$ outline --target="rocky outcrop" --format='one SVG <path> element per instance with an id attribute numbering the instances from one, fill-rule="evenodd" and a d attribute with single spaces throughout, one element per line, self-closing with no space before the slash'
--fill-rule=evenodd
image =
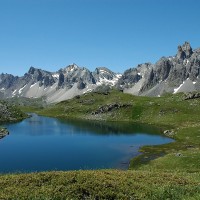
<path id="1" fill-rule="evenodd" d="M 9 134 L 9 131 L 5 128 L 1 128 L 0 126 L 0 139 L 1 139 Z"/>
<path id="2" fill-rule="evenodd" d="M 182 48 L 185 53 L 186 58 L 188 58 L 193 54 L 193 50 L 192 49 L 189 42 L 185 42 L 185 44 L 183 44 Z"/>
<path id="3" fill-rule="evenodd" d="M 186 54 L 182 47 L 182 46 L 179 45 L 178 47 L 177 58 L 183 60 L 186 58 Z"/>
<path id="4" fill-rule="evenodd" d="M 83 90 L 86 86 L 86 84 L 80 79 L 78 82 L 77 87 L 79 90 Z"/>
<path id="5" fill-rule="evenodd" d="M 185 93 L 183 98 L 184 100 L 188 100 L 193 99 L 200 98 L 200 93 L 198 92 L 191 92 L 189 93 Z"/>
<path id="6" fill-rule="evenodd" d="M 65 78 L 63 73 L 61 71 L 59 74 L 58 83 L 58 87 L 61 87 L 64 83 Z"/>
<path id="7" fill-rule="evenodd" d="M 111 104 L 108 104 L 100 107 L 95 111 L 94 111 L 90 114 L 94 115 L 101 114 L 113 111 L 114 110 L 120 109 L 121 108 L 125 108 L 131 106 L 130 104 L 124 104 L 115 103 Z"/>
<path id="8" fill-rule="evenodd" d="M 175 130 L 166 130 L 162 133 L 164 133 L 164 135 L 168 136 L 166 137 L 175 138 L 173 137 L 177 134 L 173 131 Z"/>

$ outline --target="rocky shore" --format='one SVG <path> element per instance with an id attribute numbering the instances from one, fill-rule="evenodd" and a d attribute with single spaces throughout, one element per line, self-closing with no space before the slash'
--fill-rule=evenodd
<path id="1" fill-rule="evenodd" d="M 9 132 L 9 131 L 5 128 L 0 128 L 0 139 L 1 139 L 10 133 Z"/>

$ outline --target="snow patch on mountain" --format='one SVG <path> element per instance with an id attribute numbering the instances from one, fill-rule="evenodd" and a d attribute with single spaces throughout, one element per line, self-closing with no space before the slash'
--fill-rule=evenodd
<path id="1" fill-rule="evenodd" d="M 23 90 L 26 86 L 27 85 L 23 86 L 23 87 L 19 89 L 19 94 L 21 94 Z"/>
<path id="2" fill-rule="evenodd" d="M 174 88 L 174 93 L 173 91 L 174 94 L 178 92 L 181 88 L 185 82 L 184 82 L 181 84 L 180 85 L 178 88 Z"/>

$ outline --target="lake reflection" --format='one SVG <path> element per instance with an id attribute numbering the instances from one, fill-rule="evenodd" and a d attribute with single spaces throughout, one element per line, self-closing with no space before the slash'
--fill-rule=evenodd
<path id="1" fill-rule="evenodd" d="M 145 145 L 153 145 L 167 143 L 173 141 L 170 139 L 159 135 L 160 130 L 154 127 L 127 123 L 116 123 L 76 121 L 72 120 L 68 121 L 45 117 L 34 115 L 30 118 L 18 123 L 5 125 L 9 130 L 11 134 L 0 140 L 0 172 L 26 172 L 35 171 L 58 170 L 100 169 L 105 168 L 118 168 L 127 169 L 130 159 L 138 154 L 139 147 Z"/>

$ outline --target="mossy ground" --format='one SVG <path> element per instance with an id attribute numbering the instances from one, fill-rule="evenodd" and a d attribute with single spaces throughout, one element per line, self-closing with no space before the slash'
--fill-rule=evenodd
<path id="1" fill-rule="evenodd" d="M 172 130 L 176 134 L 172 135 L 175 141 L 169 144 L 154 146 L 145 146 L 141 148 L 141 155 L 131 160 L 130 167 L 131 170 L 125 171 L 110 170 L 92 171 L 56 172 L 49 172 L 29 174 L 7 175 L 0 176 L 0 198 L 7 199 L 110 199 L 200 199 L 200 119 L 199 115 L 200 111 L 200 99 L 183 100 L 184 94 L 168 95 L 160 98 L 150 97 L 138 97 L 126 94 L 116 91 L 111 91 L 108 95 L 102 94 L 92 93 L 53 105 L 41 110 L 33 108 L 32 111 L 36 111 L 39 114 L 53 117 L 73 119 L 105 120 L 110 121 L 124 121 L 153 124 L 159 126 Z M 129 106 L 95 115 L 91 114 L 102 106 L 112 104 L 112 103 L 129 104 Z M 22 109 L 28 111 L 31 107 Z"/>

